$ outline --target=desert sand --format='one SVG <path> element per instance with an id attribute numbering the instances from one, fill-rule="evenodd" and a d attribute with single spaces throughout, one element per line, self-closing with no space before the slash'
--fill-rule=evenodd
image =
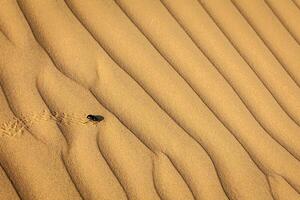
<path id="1" fill-rule="evenodd" d="M 300 200 L 300 0 L 85 0 L 0 0 L 0 176 L 0 200 L 166 200 Z M 86 118 L 88 114 L 104 116 L 104 120 L 98 123 Z"/>

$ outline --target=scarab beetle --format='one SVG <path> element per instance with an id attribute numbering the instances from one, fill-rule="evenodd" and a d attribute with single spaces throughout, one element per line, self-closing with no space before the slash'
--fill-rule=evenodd
<path id="1" fill-rule="evenodd" d="M 87 118 L 92 121 L 99 122 L 105 119 L 104 118 L 104 117 L 100 115 L 88 115 Z"/>

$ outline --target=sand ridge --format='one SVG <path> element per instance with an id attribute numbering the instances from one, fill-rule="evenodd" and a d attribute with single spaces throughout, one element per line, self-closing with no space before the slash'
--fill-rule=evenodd
<path id="1" fill-rule="evenodd" d="M 0 5 L 0 106 L 0 166 L 0 185 L 4 186 L 0 193 L 0 199 L 96 199 L 160 199 L 173 200 L 177 199 L 232 200 L 300 199 L 300 93 L 299 46 L 300 30 L 298 26 L 300 13 L 298 0 L 221 0 L 99 0 L 82 1 L 78 0 L 1 0 Z M 101 114 L 105 119 L 99 123 L 91 122 L 85 117 L 89 114 Z"/>

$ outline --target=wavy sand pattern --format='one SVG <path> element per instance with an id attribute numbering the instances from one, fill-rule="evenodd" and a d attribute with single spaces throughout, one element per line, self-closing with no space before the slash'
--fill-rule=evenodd
<path id="1" fill-rule="evenodd" d="M 0 199 L 49 200 L 74 200 L 78 199 L 99 200 L 258 200 L 300 200 L 300 0 L 294 0 L 67 0 L 0 0 L 0 186 Z M 106 119 L 98 123 L 89 121 L 86 117 L 89 113 L 103 115 Z"/>

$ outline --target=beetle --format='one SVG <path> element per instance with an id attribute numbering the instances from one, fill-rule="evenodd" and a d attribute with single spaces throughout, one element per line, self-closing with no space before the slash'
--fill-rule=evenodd
<path id="1" fill-rule="evenodd" d="M 89 114 L 88 116 L 87 114 L 87 118 L 92 121 L 99 122 L 105 119 L 104 118 L 104 117 L 100 115 L 93 115 Z"/>

